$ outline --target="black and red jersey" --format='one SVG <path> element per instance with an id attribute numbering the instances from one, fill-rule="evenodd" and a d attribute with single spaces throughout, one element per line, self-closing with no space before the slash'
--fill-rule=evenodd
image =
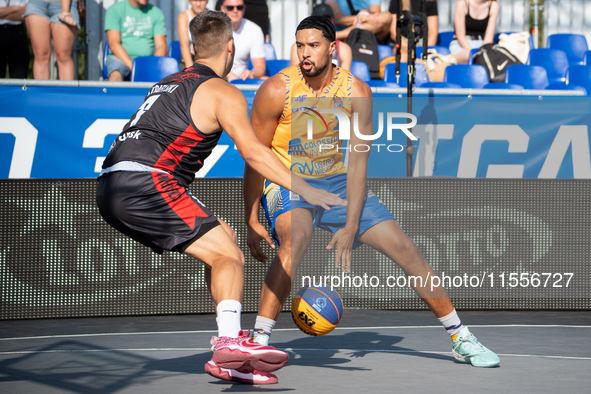
<path id="1" fill-rule="evenodd" d="M 139 163 L 169 173 L 181 186 L 187 186 L 194 180 L 195 175 L 218 142 L 222 131 L 210 134 L 204 134 L 196 127 L 191 118 L 190 109 L 195 91 L 203 82 L 219 76 L 207 66 L 195 63 L 193 66 L 165 78 L 151 88 L 142 105 L 123 129 L 111 147 L 102 168 L 106 169 L 120 162 L 127 161 Z"/>

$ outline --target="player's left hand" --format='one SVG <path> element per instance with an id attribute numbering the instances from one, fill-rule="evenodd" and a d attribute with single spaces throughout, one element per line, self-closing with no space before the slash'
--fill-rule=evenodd
<path id="1" fill-rule="evenodd" d="M 337 253 L 335 261 L 335 268 L 338 268 L 342 261 L 341 268 L 343 272 L 351 273 L 351 265 L 353 244 L 355 239 L 356 232 L 346 228 L 339 229 L 333 236 L 330 242 L 326 247 L 327 250 L 332 250 L 336 243 L 337 247 Z"/>
<path id="2" fill-rule="evenodd" d="M 330 210 L 330 205 L 337 206 L 347 206 L 347 201 L 340 198 L 339 194 L 335 193 L 330 193 L 325 190 L 312 187 L 307 187 L 306 191 L 300 196 L 307 202 L 312 205 L 316 206 L 320 206 L 326 210 Z"/>
<path id="3" fill-rule="evenodd" d="M 252 256 L 257 260 L 261 262 L 267 262 L 268 258 L 261 248 L 261 241 L 264 239 L 271 248 L 275 249 L 275 245 L 269 234 L 266 230 L 259 222 L 247 225 L 247 242 Z"/>

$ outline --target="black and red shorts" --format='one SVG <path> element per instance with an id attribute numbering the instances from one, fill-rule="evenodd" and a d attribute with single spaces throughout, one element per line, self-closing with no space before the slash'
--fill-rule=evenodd
<path id="1" fill-rule="evenodd" d="M 177 184 L 176 180 L 169 174 L 157 172 L 140 172 L 119 171 L 106 174 L 99 178 L 97 192 L 97 203 L 100 212 L 106 222 L 124 234 L 149 247 L 158 253 L 168 250 L 183 252 L 192 243 L 208 231 L 220 224 L 217 218 L 207 208 L 204 204 L 195 197 L 185 188 Z"/>

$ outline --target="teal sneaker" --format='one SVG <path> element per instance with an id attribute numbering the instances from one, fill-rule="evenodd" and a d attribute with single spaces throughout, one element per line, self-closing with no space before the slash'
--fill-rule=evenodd
<path id="1" fill-rule="evenodd" d="M 270 337 L 270 334 L 262 330 L 253 330 L 253 336 L 252 340 L 257 343 L 264 346 L 268 346 Z"/>
<path id="2" fill-rule="evenodd" d="M 499 365 L 500 361 L 499 357 L 493 352 L 481 344 L 473 334 L 469 331 L 467 327 L 463 327 L 459 334 L 457 336 L 452 342 L 453 355 L 459 362 L 470 363 L 476 367 L 495 367 Z"/>

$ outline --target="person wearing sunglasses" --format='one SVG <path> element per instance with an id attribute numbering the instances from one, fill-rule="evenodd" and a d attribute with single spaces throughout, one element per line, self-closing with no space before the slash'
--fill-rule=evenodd
<path id="1" fill-rule="evenodd" d="M 257 24 L 262 30 L 265 38 L 265 42 L 269 42 L 270 36 L 270 28 L 269 9 L 267 4 L 267 0 L 243 0 L 245 8 L 244 18 Z M 221 11 L 221 7 L 225 0 L 216 0 L 215 10 Z"/>
<path id="2" fill-rule="evenodd" d="M 236 51 L 233 68 L 227 77 L 228 81 L 236 79 L 240 79 L 244 80 L 248 79 L 261 78 L 265 76 L 266 68 L 264 49 L 264 36 L 261 28 L 254 23 L 244 18 L 245 9 L 246 7 L 243 0 L 226 0 L 221 4 L 221 9 L 231 20 Z M 249 60 L 251 61 L 253 68 L 249 70 Z"/>

